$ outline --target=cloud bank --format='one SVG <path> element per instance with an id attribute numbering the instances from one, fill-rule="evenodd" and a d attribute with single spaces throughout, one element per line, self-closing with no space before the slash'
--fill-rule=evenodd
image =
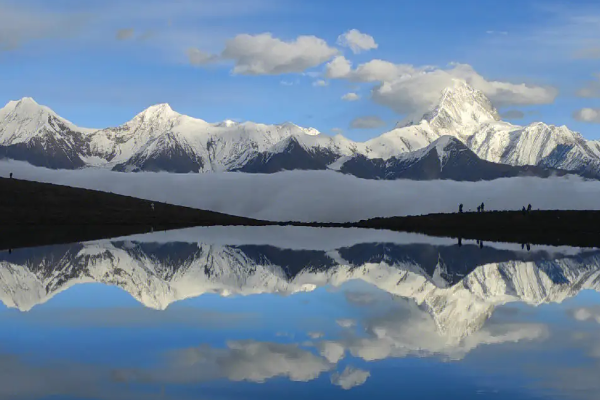
<path id="1" fill-rule="evenodd" d="M 574 177 L 542 179 L 538 178 L 513 178 L 484 182 L 429 181 L 387 181 L 365 180 L 331 171 L 294 171 L 268 175 L 233 173 L 205 174 L 133 173 L 120 173 L 95 169 L 71 171 L 37 168 L 25 163 L 13 161 L 0 161 L 0 176 L 7 176 L 11 171 L 18 178 L 100 190 L 153 200 L 262 219 L 335 222 L 355 221 L 373 217 L 444 212 L 456 212 L 459 204 L 463 203 L 467 211 L 483 201 L 490 210 L 519 210 L 525 205 L 531 203 L 534 209 L 553 209 L 600 210 L 600 182 L 584 180 Z"/>

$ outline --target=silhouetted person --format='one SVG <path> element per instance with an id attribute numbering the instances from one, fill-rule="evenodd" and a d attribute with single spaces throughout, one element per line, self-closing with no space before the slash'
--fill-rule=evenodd
<path id="1" fill-rule="evenodd" d="M 461 247 L 462 245 L 462 238 L 459 237 L 458 240 L 458 246 Z"/>
<path id="2" fill-rule="evenodd" d="M 525 215 L 527 211 L 526 210 L 525 206 L 523 206 L 522 210 L 522 214 Z"/>
<path id="3" fill-rule="evenodd" d="M 477 212 L 480 213 L 481 211 L 481 206 L 478 206 L 477 208 Z"/>
<path id="4" fill-rule="evenodd" d="M 11 180 L 13 177 L 13 173 L 11 172 L 9 176 Z"/>
<path id="5" fill-rule="evenodd" d="M 463 213 L 463 205 L 462 202 L 459 206 L 459 213 Z"/>
<path id="6" fill-rule="evenodd" d="M 11 254 L 12 253 L 12 249 L 10 248 L 9 247 L 8 253 Z"/>
<path id="7" fill-rule="evenodd" d="M 481 212 L 485 212 L 485 207 L 483 201 L 480 207 L 481 207 Z"/>
<path id="8" fill-rule="evenodd" d="M 525 246 L 527 247 L 527 251 L 530 251 L 531 248 L 529 243 Z"/>
<path id="9" fill-rule="evenodd" d="M 484 244 L 483 245 L 483 241 L 480 241 L 479 243 L 480 249 L 482 249 Z"/>
<path id="10" fill-rule="evenodd" d="M 521 249 L 524 250 L 525 246 L 525 245 L 523 242 L 521 245 Z"/>
<path id="11" fill-rule="evenodd" d="M 527 208 L 527 212 L 530 213 L 532 211 L 532 207 L 530 203 Z"/>

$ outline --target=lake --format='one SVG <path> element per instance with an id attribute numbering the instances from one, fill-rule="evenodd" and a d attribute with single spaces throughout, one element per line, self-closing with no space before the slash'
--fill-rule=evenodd
<path id="1" fill-rule="evenodd" d="M 100 241 L 20 249 L 0 253 L 0 399 L 367 399 L 597 399 L 600 388 L 600 250 L 565 247 L 528 246 L 437 238 L 387 231 L 286 227 L 213 227 L 154 233 Z"/>

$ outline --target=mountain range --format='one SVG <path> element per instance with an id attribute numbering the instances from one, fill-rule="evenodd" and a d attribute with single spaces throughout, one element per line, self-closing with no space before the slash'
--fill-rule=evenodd
<path id="1" fill-rule="evenodd" d="M 215 292 L 223 296 L 274 293 L 288 295 L 330 285 L 338 286 L 353 280 L 361 280 L 395 296 L 413 301 L 432 318 L 439 333 L 449 340 L 460 341 L 481 328 L 497 306 L 512 302 L 522 302 L 532 305 L 562 301 L 584 290 L 600 291 L 600 253 L 596 251 L 568 254 L 537 252 L 518 252 L 466 244 L 461 247 L 453 245 L 379 243 L 359 243 L 333 250 L 287 249 L 266 245 L 231 245 L 184 242 L 163 242 L 159 243 L 122 239 L 116 240 L 15 250 L 11 253 L 0 253 L 0 300 L 7 306 L 27 311 L 76 285 L 94 282 L 120 287 L 146 306 L 155 309 L 165 309 L 174 302 Z"/>
<path id="2" fill-rule="evenodd" d="M 276 125 L 228 121 L 212 123 L 177 113 L 167 104 L 153 105 L 119 127 L 101 129 L 80 128 L 30 98 L 10 102 L 0 110 L 0 157 L 28 162 L 34 165 L 56 169 L 105 168 L 123 172 L 152 171 L 188 173 L 236 171 L 250 173 L 272 173 L 287 170 L 333 170 L 367 179 L 446 179 L 475 181 L 526 175 L 544 177 L 569 173 L 595 179 L 600 177 L 600 141 L 589 141 L 565 127 L 536 123 L 526 126 L 517 126 L 501 120 L 498 112 L 484 95 L 459 79 L 442 92 L 437 106 L 418 121 L 398 126 L 391 131 L 365 142 L 355 142 L 340 135 L 328 136 L 312 128 L 304 128 L 291 123 Z"/>

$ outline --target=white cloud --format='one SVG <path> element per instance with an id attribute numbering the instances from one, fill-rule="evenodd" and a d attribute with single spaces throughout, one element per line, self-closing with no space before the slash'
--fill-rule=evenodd
<path id="1" fill-rule="evenodd" d="M 406 78 L 423 70 L 407 64 L 396 64 L 382 60 L 376 59 L 360 65 L 347 78 L 354 81 L 365 82 L 372 82 L 393 81 L 393 80 Z M 431 67 L 424 67 L 425 71 Z"/>
<path id="2" fill-rule="evenodd" d="M 421 71 L 413 66 L 406 64 L 395 64 L 387 61 L 376 59 L 360 65 L 354 70 L 352 70 L 352 63 L 343 56 L 338 56 L 326 65 L 326 76 L 332 79 L 346 79 L 358 82 L 376 82 L 391 81 L 401 78 L 406 77 Z M 431 67 L 424 67 L 425 70 Z"/>
<path id="3" fill-rule="evenodd" d="M 364 117 L 358 117 L 351 121 L 350 127 L 354 129 L 370 129 L 379 128 L 384 126 L 387 124 L 380 117 L 376 116 L 366 116 Z"/>
<path id="4" fill-rule="evenodd" d="M 333 366 L 327 360 L 299 347 L 294 344 L 283 344 L 247 340 L 227 342 L 227 349 L 217 349 L 204 346 L 196 348 L 175 351 L 172 358 L 176 361 L 172 366 L 173 376 L 178 369 L 181 373 L 179 379 L 194 381 L 200 381 L 222 377 L 235 381 L 264 382 L 269 379 L 277 377 L 286 377 L 293 381 L 309 381 L 317 378 L 321 373 L 331 370 Z M 160 378 L 160 373 L 156 375 Z"/>
<path id="5" fill-rule="evenodd" d="M 280 83 L 282 86 L 291 86 L 295 85 L 296 82 L 291 81 L 281 80 Z"/>
<path id="6" fill-rule="evenodd" d="M 329 82 L 328 82 L 324 80 L 318 80 L 312 83 L 314 84 L 311 84 L 315 87 L 325 87 L 329 85 Z"/>
<path id="7" fill-rule="evenodd" d="M 346 32 L 338 37 L 337 44 L 341 46 L 350 48 L 353 53 L 357 54 L 363 51 L 366 51 L 378 48 L 378 44 L 375 41 L 373 37 L 367 34 L 362 33 L 355 29 L 353 29 Z"/>
<path id="8" fill-rule="evenodd" d="M 600 108 L 595 109 L 593 108 L 585 108 L 574 112 L 573 117 L 577 120 L 583 122 L 600 124 Z"/>
<path id="9" fill-rule="evenodd" d="M 345 222 L 377 217 L 455 212 L 458 204 L 464 203 L 467 208 L 474 206 L 469 199 L 485 202 L 489 209 L 508 210 L 520 210 L 524 204 L 532 203 L 534 208 L 549 209 L 600 210 L 600 182 L 571 177 L 561 178 L 511 178 L 480 182 L 430 181 L 381 181 L 360 179 L 332 171 L 294 171 L 271 174 L 250 174 L 232 173 L 179 175 L 175 181 L 170 173 L 146 173 L 126 174 L 99 169 L 79 170 L 50 170 L 15 161 L 0 161 L 0 176 L 6 176 L 11 172 L 22 179 L 100 190 L 152 200 L 254 218 L 281 221 L 297 220 L 302 221 Z M 181 187 L 189 188 L 182 192 Z"/>
<path id="10" fill-rule="evenodd" d="M 489 35 L 499 35 L 504 36 L 508 35 L 508 32 L 506 31 L 499 31 L 489 30 L 485 32 Z"/>
<path id="11" fill-rule="evenodd" d="M 199 66 L 208 64 L 217 61 L 218 56 L 209 54 L 202 51 L 196 48 L 189 48 L 187 52 L 189 60 L 189 62 L 193 65 Z"/>
<path id="12" fill-rule="evenodd" d="M 332 133 L 337 134 L 335 135 L 339 135 L 343 134 L 343 129 L 335 127 L 331 129 Z"/>
<path id="13" fill-rule="evenodd" d="M 308 332 L 307 334 L 310 338 L 314 339 L 318 339 L 323 337 L 324 335 L 324 333 L 322 332 Z"/>
<path id="14" fill-rule="evenodd" d="M 328 360 L 331 364 L 337 364 L 340 360 L 344 358 L 345 354 L 345 349 L 343 345 L 337 342 L 333 341 L 322 341 L 317 344 L 316 347 L 319 351 L 321 355 Z"/>
<path id="15" fill-rule="evenodd" d="M 579 321 L 588 321 L 590 320 L 595 321 L 600 324 L 600 308 L 596 307 L 583 307 L 575 309 L 572 313 L 574 318 Z"/>
<path id="16" fill-rule="evenodd" d="M 128 28 L 124 29 L 119 29 L 116 34 L 116 39 L 119 40 L 127 40 L 132 38 L 133 37 L 135 32 L 133 28 Z"/>
<path id="17" fill-rule="evenodd" d="M 480 91 L 489 98 L 496 107 L 522 105 L 543 104 L 552 103 L 558 94 L 556 88 L 487 80 L 477 73 L 470 65 L 462 64 L 455 64 L 449 69 L 438 69 L 430 71 L 425 71 L 391 81 L 386 81 L 374 88 L 372 93 L 374 101 L 390 108 L 400 114 L 415 114 L 419 116 L 434 107 L 439 100 L 442 91 L 453 84 L 453 81 L 457 79 L 465 81 L 474 88 Z"/>
<path id="18" fill-rule="evenodd" d="M 234 61 L 235 65 L 233 69 L 233 74 L 254 75 L 276 75 L 290 73 L 300 73 L 308 69 L 322 64 L 337 54 L 338 50 L 332 48 L 322 39 L 312 36 L 300 36 L 292 41 L 286 42 L 274 37 L 269 33 L 255 35 L 241 34 L 227 41 L 225 48 L 219 58 Z"/>
<path id="19" fill-rule="evenodd" d="M 356 326 L 356 321 L 352 319 L 337 319 L 336 322 L 338 325 L 344 328 L 351 328 L 355 326 Z"/>
<path id="20" fill-rule="evenodd" d="M 326 66 L 326 77 L 333 79 L 346 78 L 350 74 L 352 70 L 351 66 L 351 62 L 343 56 L 337 56 L 330 62 Z"/>
<path id="21" fill-rule="evenodd" d="M 346 390 L 350 389 L 357 386 L 363 385 L 371 374 L 367 371 L 362 370 L 349 366 L 348 365 L 341 374 L 337 373 L 331 375 L 331 383 L 340 387 Z"/>
<path id="22" fill-rule="evenodd" d="M 345 101 L 356 101 L 360 99 L 360 96 L 357 94 L 352 92 L 344 95 L 343 95 L 341 99 Z"/>

